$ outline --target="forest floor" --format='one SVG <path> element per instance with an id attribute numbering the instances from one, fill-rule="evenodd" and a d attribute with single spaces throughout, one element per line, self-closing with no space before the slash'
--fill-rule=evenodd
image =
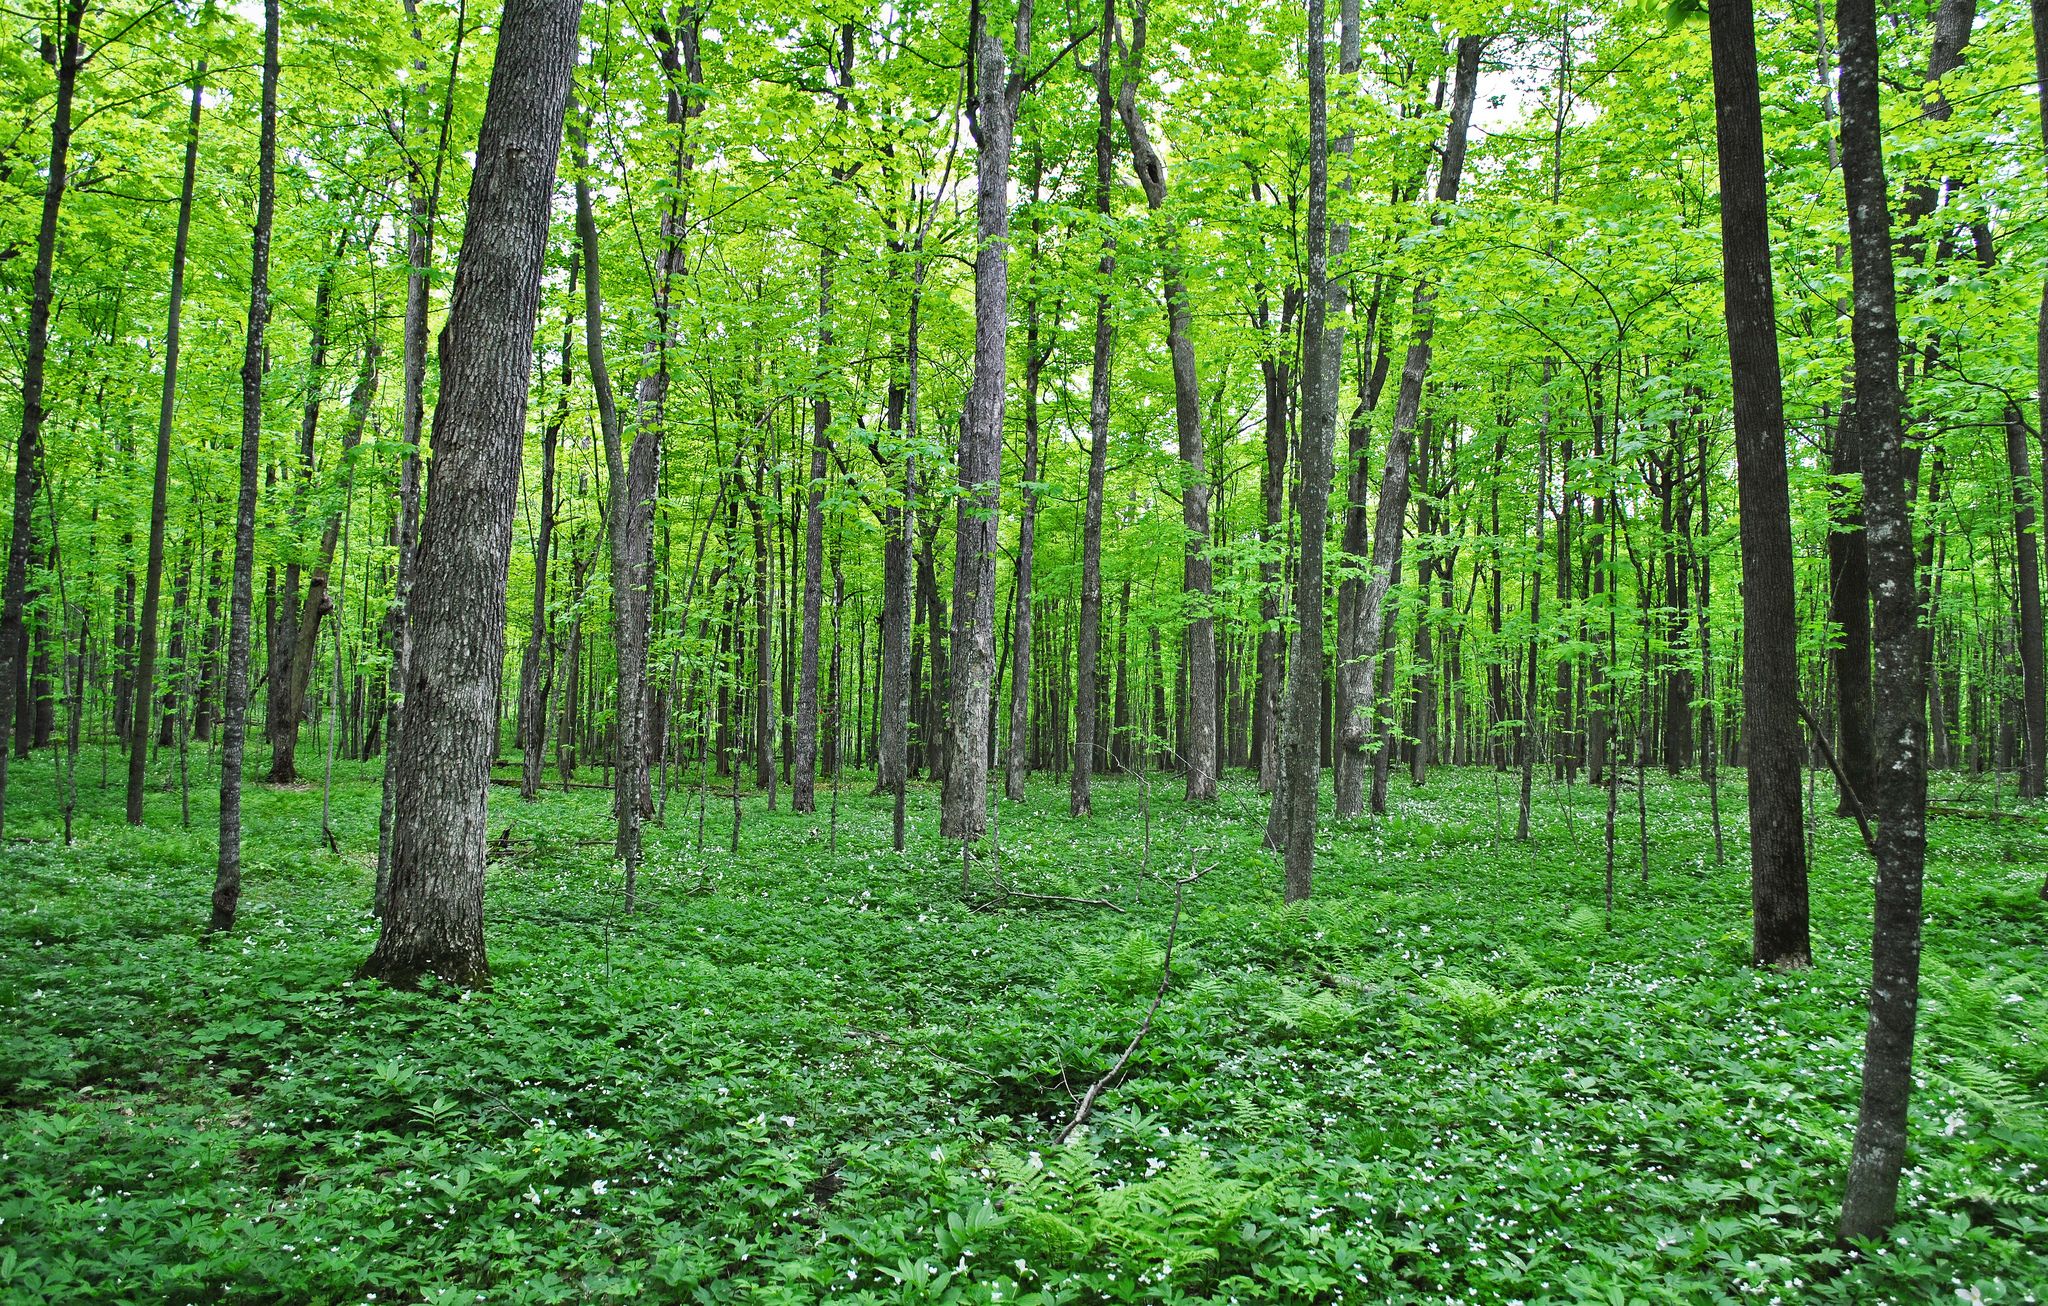
<path id="1" fill-rule="evenodd" d="M 368 952 L 378 790 L 370 770 L 345 767 L 335 789 L 336 856 L 319 835 L 320 790 L 250 787 L 244 919 L 231 938 L 203 934 L 213 864 L 211 773 L 194 774 L 194 824 L 180 829 L 176 792 L 152 794 L 148 828 L 129 830 L 86 755 L 78 842 L 61 847 L 48 760 L 14 766 L 0 924 L 0 1300 L 38 1301 L 941 1302 L 2038 1302 L 2048 1289 L 2048 906 L 2041 901 L 2048 819 L 1934 821 L 1919 1079 L 1901 1225 L 1875 1255 L 1831 1245 L 1855 1108 L 1868 960 L 1869 868 L 1850 821 L 1822 818 L 1815 835 L 1814 970 L 1780 975 L 1749 969 L 1740 775 L 1723 789 L 1728 860 L 1716 867 L 1704 788 L 1651 773 L 1645 883 L 1631 786 L 1622 789 L 1613 912 L 1603 910 L 1605 793 L 1539 783 L 1533 845 L 1513 842 L 1513 777 L 1439 770 L 1421 790 L 1396 778 L 1389 818 L 1327 825 L 1312 904 L 1283 907 L 1277 861 L 1258 848 L 1265 803 L 1241 774 L 1201 810 L 1127 779 L 1102 783 L 1094 819 L 1072 822 L 1056 779 L 999 808 L 1002 878 L 1013 891 L 1108 900 L 1110 907 L 1000 895 L 987 862 L 963 903 L 959 854 L 939 841 L 933 792 L 912 793 L 909 853 L 888 851 L 889 805 L 849 779 L 836 816 L 772 814 L 748 796 L 741 853 L 730 855 L 731 798 L 712 795 L 699 851 L 697 792 L 674 792 L 642 873 L 640 913 L 624 918 L 603 791 L 551 791 L 535 806 L 494 787 L 492 831 L 513 830 L 489 877 L 490 990 L 402 993 L 350 978 Z M 1077 1142 L 1055 1144 L 1080 1095 L 1125 1048 L 1157 991 L 1177 876 L 1215 864 L 1185 895 L 1168 990 L 1145 1039 Z"/>

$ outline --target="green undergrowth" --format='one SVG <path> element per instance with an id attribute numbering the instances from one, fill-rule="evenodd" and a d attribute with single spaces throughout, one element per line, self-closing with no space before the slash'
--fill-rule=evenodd
<path id="1" fill-rule="evenodd" d="M 319 791 L 249 789 L 245 914 L 231 937 L 202 934 L 212 865 L 210 797 L 181 830 L 175 794 L 153 795 L 148 829 L 121 825 L 118 794 L 86 781 L 78 843 L 60 847 L 47 770 L 16 764 L 0 911 L 0 1298 L 12 1302 L 1530 1302 L 2037 1302 L 2048 1283 L 2048 993 L 2042 821 L 1935 820 L 1919 1077 L 1901 1224 L 1883 1246 L 1837 1251 L 1831 1235 L 1855 1108 L 1868 960 L 1869 868 L 1850 823 L 1824 818 L 1815 834 L 1815 969 L 1786 975 L 1749 970 L 1740 788 L 1725 788 L 1729 860 L 1716 867 L 1704 788 L 1651 775 L 1648 884 L 1642 883 L 1633 789 L 1623 789 L 1614 910 L 1604 910 L 1603 792 L 1538 786 L 1534 843 L 1514 842 L 1512 785 L 1481 769 L 1396 785 L 1390 817 L 1325 825 L 1313 902 L 1283 907 L 1276 860 L 1258 848 L 1265 803 L 1241 775 L 1202 810 L 1155 786 L 1147 837 L 1137 782 L 1103 782 L 1093 820 L 1071 821 L 1057 780 L 999 808 L 1000 868 L 984 859 L 963 903 L 959 854 L 939 841 L 933 791 L 912 794 L 910 852 L 888 851 L 889 807 L 850 779 L 836 814 L 769 814 L 749 795 L 741 853 L 730 855 L 731 799 L 693 790 L 676 790 L 650 839 L 640 913 L 623 917 L 602 791 L 492 792 L 493 831 L 513 830 L 489 877 L 490 990 L 397 992 L 350 977 L 368 951 L 378 789 L 371 774 L 345 768 L 334 795 L 338 856 L 319 837 Z M 1076 1142 L 1054 1143 L 1083 1092 L 1122 1052 L 1157 990 L 1178 875 L 1215 865 L 1186 895 L 1168 989 L 1147 1036 Z"/>

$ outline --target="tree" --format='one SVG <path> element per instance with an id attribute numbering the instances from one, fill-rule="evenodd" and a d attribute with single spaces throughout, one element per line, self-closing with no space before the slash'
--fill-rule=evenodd
<path id="1" fill-rule="evenodd" d="M 64 0 L 54 42 L 56 85 L 50 132 L 50 146 L 37 237 L 26 345 L 21 383 L 22 425 L 16 448 L 10 539 L 3 590 L 0 594 L 0 833 L 4 833 L 10 743 L 16 716 L 17 680 L 28 657 L 24 615 L 30 559 L 35 551 L 33 518 L 40 489 L 43 426 L 47 416 L 44 400 L 54 286 L 53 273 L 59 214 L 66 189 L 75 97 L 80 70 L 87 57 L 81 45 L 81 30 L 88 0 Z"/>
<path id="2" fill-rule="evenodd" d="M 1874 692 L 1879 763 L 1874 802 L 1877 871 L 1872 938 L 1872 972 L 1858 1120 L 1843 1200 L 1840 1230 L 1843 1239 L 1879 1239 L 1892 1223 L 1906 1146 L 1919 982 L 1922 888 L 1926 843 L 1926 687 L 1912 523 L 1906 488 L 1898 379 L 1898 329 L 1879 97 L 1879 47 L 1874 0 L 1837 0 L 1843 166 L 1854 289 L 1855 390 L 1864 466 L 1866 527 L 1876 660 Z"/>
<path id="3" fill-rule="evenodd" d="M 442 381 L 433 419 L 433 459 L 416 563 L 420 583 L 408 613 L 411 639 L 400 728 L 388 764 L 396 793 L 389 895 L 378 942 L 362 973 L 405 988 L 429 974 L 466 986 L 488 979 L 482 920 L 486 800 L 495 725 L 495 690 L 503 655 L 506 584 L 541 277 L 555 174 L 574 62 L 581 0 L 507 0 L 480 132 L 466 225 L 441 349 Z"/>
<path id="4" fill-rule="evenodd" d="M 1268 839 L 1284 852 L 1286 900 L 1307 899 L 1312 889 L 1320 773 L 1320 701 L 1324 678 L 1324 561 L 1335 422 L 1333 369 L 1341 369 L 1341 357 L 1332 357 L 1326 328 L 1329 278 L 1327 37 L 1324 0 L 1308 0 L 1307 65 L 1309 91 L 1309 189 L 1306 223 L 1307 274 L 1302 337 L 1302 424 L 1298 490 L 1301 542 L 1294 598 L 1294 627 L 1281 732 L 1281 766 Z"/>
<path id="5" fill-rule="evenodd" d="M 231 585 L 227 660 L 223 690 L 218 849 L 210 928 L 219 933 L 233 928 L 238 910 L 241 887 L 241 800 L 247 721 L 255 548 L 255 517 L 260 469 L 265 338 L 270 316 L 269 270 L 275 203 L 279 20 L 277 0 L 265 0 L 257 203 L 252 238 L 250 295 L 241 378 L 241 428 L 234 559 Z"/>
<path id="6" fill-rule="evenodd" d="M 1722 204 L 1722 263 L 1734 405 L 1743 573 L 1743 707 L 1748 756 L 1754 965 L 1797 969 L 1811 964 L 1806 858 L 1800 797 L 1801 739 L 1799 720 L 1797 629 L 1783 404 L 1765 188 L 1765 164 L 1753 14 L 1749 0 L 1711 0 L 1708 7 Z"/>
<path id="7" fill-rule="evenodd" d="M 151 704 L 153 700 L 165 542 L 171 438 L 174 421 L 185 271 L 190 234 L 206 61 L 203 54 L 191 81 L 189 117 L 172 265 L 160 408 L 154 459 L 149 539 L 136 668 L 136 709 L 132 715 L 126 800 L 128 824 L 140 827 L 143 818 L 146 765 L 153 738 Z"/>
<path id="8" fill-rule="evenodd" d="M 1000 38 L 989 32 L 980 7 L 968 52 L 977 80 L 972 125 L 977 145 L 977 225 L 979 240 L 975 261 L 975 336 L 973 378 L 962 420 L 958 462 L 951 670 L 951 742 L 942 798 L 942 833 L 951 839 L 978 840 L 986 825 L 990 733 L 993 719 L 995 560 L 997 550 L 1000 459 L 1006 397 L 1008 310 L 1009 169 L 1017 111 L 1027 85 L 1026 67 L 1031 45 L 1033 0 L 1018 0 L 1012 55 L 1006 58 Z"/>
<path id="9" fill-rule="evenodd" d="M 1117 27 L 1115 0 L 1104 0 L 1096 59 L 1092 67 L 1097 114 L 1094 148 L 1093 201 L 1101 232 L 1101 248 L 1097 264 L 1089 398 L 1090 447 L 1085 496 L 1081 590 L 1078 615 L 1075 730 L 1069 789 L 1070 814 L 1077 817 L 1092 812 L 1091 778 L 1095 759 L 1100 673 L 1102 587 L 1101 572 L 1102 525 L 1109 437 L 1111 360 L 1115 331 L 1111 302 L 1111 281 L 1115 266 L 1115 242 L 1111 227 L 1114 144 L 1112 132 L 1111 51 Z"/>

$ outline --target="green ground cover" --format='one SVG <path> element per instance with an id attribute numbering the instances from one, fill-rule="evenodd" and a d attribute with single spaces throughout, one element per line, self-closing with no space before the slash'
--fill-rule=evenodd
<path id="1" fill-rule="evenodd" d="M 534 807 L 494 788 L 493 829 L 514 828 L 489 884 L 490 991 L 398 993 L 350 978 L 375 937 L 368 899 L 379 793 L 371 773 L 345 768 L 334 794 L 338 857 L 319 838 L 319 790 L 250 789 L 244 923 L 225 939 L 202 934 L 212 861 L 210 796 L 181 830 L 175 795 L 154 796 L 148 829 L 121 825 L 118 794 L 86 778 L 78 843 L 61 847 L 48 771 L 17 768 L 0 902 L 0 1297 L 9 1302 L 1511 1302 L 2038 1302 L 2048 1281 L 2048 999 L 2043 821 L 1935 821 L 1918 1089 L 1901 1224 L 1883 1248 L 1839 1252 L 1831 1236 L 1853 1121 L 1868 961 L 1869 868 L 1850 823 L 1827 818 L 1816 832 L 1815 970 L 1771 975 L 1749 970 L 1739 788 L 1725 792 L 1730 860 L 1716 869 L 1702 787 L 1649 777 L 1649 883 L 1640 883 L 1633 790 L 1623 790 L 1615 909 L 1603 911 L 1605 793 L 1539 786 L 1534 846 L 1512 841 L 1512 791 L 1489 771 L 1439 772 L 1419 791 L 1397 781 L 1390 818 L 1328 826 L 1312 905 L 1283 907 L 1277 861 L 1257 848 L 1265 803 L 1241 776 L 1203 811 L 1125 780 L 1103 783 L 1094 820 L 1071 822 L 1054 781 L 1000 810 L 1001 880 L 1015 891 L 1107 900 L 1124 909 L 1000 895 L 987 862 L 967 903 L 927 793 L 913 793 L 910 852 L 888 852 L 888 806 L 851 781 L 832 817 L 771 815 L 747 798 L 742 852 L 729 854 L 730 798 L 712 795 L 699 851 L 697 792 L 677 791 L 651 840 L 639 915 L 622 917 L 602 791 L 552 792 Z M 1169 987 L 1148 1035 L 1077 1144 L 1053 1144 L 1080 1094 L 1122 1051 L 1156 992 L 1177 874 L 1214 864 L 1187 892 Z"/>

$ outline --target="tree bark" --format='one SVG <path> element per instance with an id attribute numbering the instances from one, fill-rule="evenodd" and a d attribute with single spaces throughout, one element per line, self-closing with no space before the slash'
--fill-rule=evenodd
<path id="1" fill-rule="evenodd" d="M 507 0 L 478 142 L 467 224 L 443 337 L 429 500 L 418 548 L 418 591 L 409 614 L 412 639 L 401 724 L 389 763 L 396 792 L 389 899 L 380 936 L 363 974 L 409 987 L 427 973 L 464 986 L 488 980 L 482 917 L 489 767 L 493 750 L 495 689 L 503 658 L 505 589 L 520 470 L 532 345 L 554 180 L 573 65 L 581 0 Z"/>
<path id="2" fill-rule="evenodd" d="M 1049 346 L 1041 348 L 1039 292 L 1034 287 L 1027 307 L 1024 400 L 1025 449 L 1023 462 L 1017 562 L 1014 583 L 1011 688 L 1006 746 L 1005 795 L 1014 802 L 1023 800 L 1029 762 L 1028 741 L 1033 635 L 1033 583 L 1040 451 L 1039 406 L 1040 378 L 1052 352 Z M 1031 199 L 1037 203 L 1044 163 L 1041 155 L 1035 160 Z M 1035 267 L 1040 255 L 1040 220 L 1034 217 L 1032 225 L 1032 260 Z"/>
<path id="3" fill-rule="evenodd" d="M 1167 340 L 1174 385 L 1177 448 L 1182 465 L 1179 489 L 1183 513 L 1183 591 L 1192 609 L 1186 631 L 1182 663 L 1187 670 L 1186 731 L 1181 751 L 1188 801 L 1207 801 L 1217 797 L 1218 741 L 1215 724 L 1216 680 L 1208 476 L 1201 415 L 1199 379 L 1192 339 L 1192 317 L 1177 237 L 1170 229 L 1161 241 L 1160 261 L 1167 322 Z M 1131 146 L 1135 170 L 1152 214 L 1161 214 L 1166 196 L 1165 166 L 1152 145 L 1135 101 L 1147 39 L 1148 0 L 1135 0 L 1129 49 L 1116 104 Z"/>
<path id="4" fill-rule="evenodd" d="M 962 422 L 958 464 L 951 670 L 951 743 L 942 796 L 942 835 L 957 840 L 976 841 L 985 830 L 995 652 L 994 641 L 995 560 L 998 544 L 999 479 L 1006 394 L 1008 307 L 1009 173 L 1016 115 L 1025 87 L 1032 26 L 1033 0 L 1019 0 L 1012 58 L 1006 59 L 1000 40 L 978 23 L 970 51 L 979 80 L 972 123 L 977 143 L 977 251 L 975 263 L 975 344 L 973 373 Z"/>
<path id="5" fill-rule="evenodd" d="M 1858 1122 L 1845 1188 L 1840 1233 L 1845 1240 L 1881 1238 L 1892 1222 L 1906 1146 L 1919 975 L 1926 798 L 1926 681 L 1910 509 L 1903 466 L 1897 326 L 1888 196 L 1882 152 L 1877 21 L 1873 0 L 1837 0 L 1843 155 L 1854 292 L 1855 389 L 1864 464 L 1867 541 L 1876 651 L 1875 698 L 1879 764 L 1874 802 L 1877 871 L 1872 939 L 1872 974 Z"/>
<path id="6" fill-rule="evenodd" d="M 277 88 L 279 76 L 279 0 L 265 0 L 257 203 L 252 242 L 250 303 L 241 376 L 241 435 L 235 545 L 222 716 L 218 851 L 209 929 L 218 932 L 233 928 L 240 897 L 241 791 L 247 727 L 255 538 L 255 517 L 262 429 L 262 381 L 269 310 L 268 272 L 275 199 Z"/>
<path id="7" fill-rule="evenodd" d="M 185 266 L 189 244 L 201 115 L 207 61 L 202 54 L 192 81 L 179 208 L 172 258 L 164 368 L 154 461 L 150 527 L 140 625 L 126 792 L 126 820 L 132 827 L 143 824 L 146 765 L 152 735 L 158 629 L 164 560 L 171 436 L 175 413 Z"/>
<path id="8" fill-rule="evenodd" d="M 342 524 L 340 512 L 329 512 L 323 526 L 317 559 L 308 578 L 306 596 L 290 629 L 294 645 L 281 665 L 286 679 L 274 698 L 279 719 L 273 723 L 273 762 L 270 783 L 291 783 L 297 779 L 295 756 L 323 620 L 334 606 L 329 596 L 330 571 Z M 377 386 L 380 345 L 374 333 L 366 340 L 362 368 L 350 399 L 348 423 L 343 433 L 340 463 L 344 476 L 353 479 L 347 463 L 351 452 L 360 444 Z"/>
<path id="9" fill-rule="evenodd" d="M 1324 676 L 1324 561 L 1335 420 L 1332 369 L 1341 368 L 1341 358 L 1330 357 L 1326 325 L 1329 281 L 1327 37 L 1324 0 L 1308 0 L 1307 67 L 1309 87 L 1309 187 L 1306 240 L 1308 269 L 1304 309 L 1302 381 L 1303 407 L 1297 500 L 1300 516 L 1301 544 L 1295 589 L 1295 620 L 1282 732 L 1282 761 L 1271 826 L 1284 855 L 1286 901 L 1299 901 L 1311 895 L 1320 771 L 1320 727 Z"/>
<path id="10" fill-rule="evenodd" d="M 544 774 L 548 700 L 553 679 L 553 646 L 547 627 L 549 569 L 556 512 L 556 458 L 560 434 L 567 418 L 569 389 L 572 377 L 572 314 L 564 316 L 557 407 L 543 430 L 541 443 L 542 461 L 539 510 L 535 533 L 533 599 L 527 643 L 520 666 L 519 735 L 522 752 L 522 799 L 536 802 Z M 569 294 L 574 297 L 581 264 L 580 256 L 571 256 Z"/>
<path id="11" fill-rule="evenodd" d="M 1754 965 L 1803 968 L 1811 963 L 1806 859 L 1801 805 L 1797 630 L 1781 376 L 1778 353 L 1765 188 L 1765 165 L 1753 15 L 1750 0 L 1710 0 L 1709 10 L 1721 187 L 1725 310 L 1729 329 L 1741 519 L 1744 618 L 1743 719 L 1747 738 Z"/>
<path id="12" fill-rule="evenodd" d="M 10 543 L 0 604 L 0 833 L 4 833 L 7 777 L 16 709 L 17 679 L 27 654 L 24 616 L 29 562 L 34 552 L 34 510 L 41 487 L 42 431 L 47 414 L 43 404 L 53 298 L 53 272 L 59 214 L 68 179 L 68 163 L 76 85 L 84 57 L 79 36 L 88 0 L 65 0 L 56 47 L 56 92 L 52 118 L 50 148 L 33 271 L 27 343 L 21 383 L 22 425 L 16 449 Z"/>
<path id="13" fill-rule="evenodd" d="M 1352 680 L 1347 699 L 1353 708 L 1338 731 L 1338 746 L 1353 756 L 1345 775 L 1362 775 L 1362 754 L 1372 740 L 1375 669 L 1382 653 L 1385 605 L 1402 552 L 1409 495 L 1409 462 L 1433 345 L 1434 287 L 1425 279 L 1415 289 L 1411 311 L 1414 335 L 1405 356 L 1379 489 L 1372 532 L 1372 563 L 1358 602 L 1358 636 L 1354 652 L 1339 665 L 1339 674 Z M 1456 202 L 1462 175 L 1480 63 L 1488 37 L 1468 34 L 1458 40 L 1450 114 L 1436 192 L 1438 205 L 1447 206 Z M 1355 783 L 1337 790 L 1337 816 L 1357 817 L 1363 809 Z M 1435 212 L 1431 222 L 1441 224 L 1445 215 Z"/>
<path id="14" fill-rule="evenodd" d="M 1094 203 L 1103 237 L 1098 261 L 1090 381 L 1090 453 L 1083 522 L 1082 583 L 1078 615 L 1075 726 L 1069 785 L 1069 814 L 1077 818 L 1092 813 L 1092 778 L 1098 734 L 1102 594 L 1101 541 L 1109 430 L 1111 359 L 1115 328 L 1111 307 L 1111 284 L 1115 263 L 1115 245 L 1109 222 L 1114 178 L 1114 141 L 1112 131 L 1111 55 L 1117 24 L 1114 0 L 1104 0 L 1096 61 L 1092 70 L 1096 94 L 1097 120 L 1094 150 Z"/>

